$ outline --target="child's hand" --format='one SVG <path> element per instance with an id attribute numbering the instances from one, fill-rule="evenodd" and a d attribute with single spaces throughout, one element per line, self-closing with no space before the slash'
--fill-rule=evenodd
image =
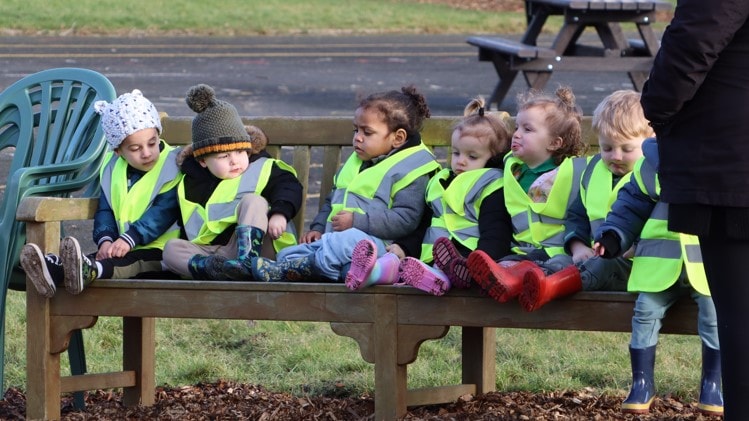
<path id="1" fill-rule="evenodd" d="M 594 256 L 595 254 L 594 250 L 581 242 L 576 241 L 571 244 L 570 249 L 571 249 L 573 262 L 576 263 L 582 262 Z"/>
<path id="2" fill-rule="evenodd" d="M 622 257 L 630 259 L 634 257 L 635 253 L 635 248 L 637 247 L 633 244 L 623 255 Z"/>
<path id="3" fill-rule="evenodd" d="M 353 213 L 349 211 L 340 211 L 332 217 L 331 222 L 332 227 L 334 231 L 342 231 L 353 227 Z"/>
<path id="4" fill-rule="evenodd" d="M 311 243 L 316 241 L 320 239 L 322 235 L 322 233 L 318 231 L 314 230 L 313 230 L 304 234 L 300 240 L 300 244 Z"/>
<path id="5" fill-rule="evenodd" d="M 593 246 L 593 250 L 594 254 L 598 256 L 602 256 L 605 254 L 606 250 L 604 246 L 600 243 L 599 242 L 595 242 Z"/>
<path id="6" fill-rule="evenodd" d="M 118 239 L 113 243 L 112 243 L 108 250 L 109 258 L 114 258 L 112 257 L 119 258 L 124 257 L 131 249 L 130 244 L 126 241 L 122 239 Z"/>
<path id="7" fill-rule="evenodd" d="M 110 241 L 103 241 L 99 246 L 96 256 L 96 260 L 100 260 L 104 259 L 109 258 L 109 250 L 111 247 L 113 243 Z"/>
<path id="8" fill-rule="evenodd" d="M 391 245 L 386 246 L 386 251 L 395 254 L 399 259 L 403 259 L 406 257 L 405 253 L 401 247 L 399 245 L 395 244 L 391 244 Z"/>
<path id="9" fill-rule="evenodd" d="M 283 233 L 286 230 L 287 224 L 286 218 L 281 214 L 276 213 L 272 215 L 269 219 L 268 223 L 268 227 L 267 234 L 274 240 L 278 239 Z"/>

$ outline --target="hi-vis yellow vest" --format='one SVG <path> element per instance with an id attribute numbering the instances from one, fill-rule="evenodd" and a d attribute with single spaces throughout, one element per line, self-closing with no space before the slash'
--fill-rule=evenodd
<path id="1" fill-rule="evenodd" d="M 515 254 L 526 254 L 535 249 L 543 248 L 550 257 L 564 252 L 564 223 L 567 213 L 568 206 L 579 192 L 581 176 L 587 165 L 588 157 L 566 158 L 561 164 L 546 202 L 537 203 L 532 200 L 512 175 L 514 166 L 522 165 L 522 161 L 509 154 L 505 158 L 504 179 L 504 193 L 507 209 L 512 219 L 514 240 L 517 245 L 512 249 Z"/>
<path id="2" fill-rule="evenodd" d="M 582 177 L 580 195 L 590 222 L 591 233 L 595 233 L 604 221 L 607 213 L 609 212 L 613 203 L 616 199 L 618 192 L 631 178 L 631 172 L 622 176 L 618 182 L 613 186 L 613 175 L 601 158 L 601 154 L 596 154 L 590 161 Z"/>
<path id="3" fill-rule="evenodd" d="M 182 219 L 188 239 L 193 243 L 206 245 L 211 243 L 216 237 L 232 225 L 237 223 L 237 214 L 236 209 L 243 195 L 252 193 L 260 195 L 267 185 L 273 166 L 277 165 L 281 168 L 297 176 L 295 170 L 283 161 L 269 158 L 260 158 L 250 164 L 246 171 L 240 177 L 222 180 L 210 196 L 204 207 L 194 202 L 189 201 L 185 196 L 184 182 L 180 183 L 178 190 Z M 277 251 L 284 247 L 296 244 L 296 239 L 293 223 L 288 223 L 286 232 L 278 240 L 274 240 L 274 247 Z"/>
<path id="4" fill-rule="evenodd" d="M 418 178 L 429 174 L 440 169 L 439 163 L 435 160 L 434 156 L 425 145 L 421 144 L 397 152 L 368 168 L 361 170 L 362 161 L 357 155 L 352 153 L 334 178 L 334 189 L 331 199 L 331 211 L 327 218 L 326 232 L 332 232 L 331 218 L 340 211 L 348 211 L 362 214 L 383 211 L 391 208 L 393 199 L 397 192 L 409 185 Z"/>
<path id="5" fill-rule="evenodd" d="M 129 229 L 130 225 L 142 217 L 152 204 L 156 196 L 173 188 L 180 182 L 182 175 L 176 163 L 176 157 L 180 149 L 170 146 L 161 140 L 162 148 L 156 165 L 142 176 L 137 182 L 128 189 L 127 171 L 128 165 L 127 161 L 110 150 L 105 157 L 104 164 L 100 170 L 100 180 L 102 188 L 102 195 L 108 203 L 113 212 L 120 233 L 124 233 Z M 162 249 L 167 240 L 179 237 L 179 226 L 175 223 L 164 233 L 149 244 L 137 246 L 133 249 Z"/>
<path id="6" fill-rule="evenodd" d="M 660 200 L 660 185 L 655 168 L 643 157 L 637 163 L 633 171 L 633 175 L 639 188 L 656 203 L 650 216 L 643 228 L 636 246 L 632 269 L 628 284 L 628 290 L 632 292 L 659 292 L 667 289 L 677 281 L 684 263 L 689 282 L 695 290 L 704 295 L 710 295 L 698 240 L 696 236 L 672 232 L 667 229 L 668 213 L 668 205 Z"/>
<path id="7" fill-rule="evenodd" d="M 479 231 L 478 222 L 481 205 L 486 197 L 502 188 L 503 184 L 503 171 L 495 168 L 483 168 L 469 171 L 457 175 L 450 183 L 447 188 L 443 187 L 442 181 L 448 179 L 451 173 L 451 169 L 444 169 L 430 180 L 426 193 L 426 200 L 433 212 L 431 223 L 425 234 L 422 245 L 421 260 L 428 263 L 432 261 L 432 248 L 435 241 L 441 237 L 447 237 L 456 240 L 468 249 L 474 250 L 478 247 Z"/>

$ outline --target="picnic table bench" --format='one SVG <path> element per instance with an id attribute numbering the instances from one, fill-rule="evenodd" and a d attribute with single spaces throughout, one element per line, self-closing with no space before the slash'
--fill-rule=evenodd
<path id="1" fill-rule="evenodd" d="M 499 108 L 518 74 L 521 71 L 529 88 L 543 90 L 554 71 L 622 71 L 627 73 L 636 90 L 640 90 L 648 76 L 655 55 L 659 48 L 659 41 L 651 24 L 656 21 L 656 11 L 669 10 L 673 6 L 666 0 L 526 0 L 527 28 L 520 40 L 496 36 L 475 36 L 467 38 L 467 43 L 478 48 L 479 60 L 492 62 L 499 79 L 488 101 L 489 106 L 495 104 Z M 540 46 L 538 38 L 549 18 L 555 16 L 563 16 L 563 23 L 551 44 L 547 46 Z M 587 28 L 594 28 L 599 41 L 599 45 L 582 42 L 581 37 Z M 634 23 L 640 38 L 628 39 L 622 28 L 621 23 Z"/>
<path id="2" fill-rule="evenodd" d="M 350 292 L 343 284 L 278 282 L 270 283 L 181 280 L 114 279 L 97 281 L 76 297 L 60 290 L 51 300 L 40 297 L 27 279 L 27 419 L 59 419 L 61 393 L 93 389 L 122 388 L 125 405 L 151 405 L 155 403 L 156 318 L 192 318 L 328 322 L 336 334 L 352 338 L 358 343 L 363 360 L 374 364 L 375 390 L 375 420 L 392 420 L 404 415 L 408 406 L 448 402 L 468 393 L 485 393 L 495 390 L 496 328 L 546 329 L 629 332 L 635 295 L 621 292 L 583 292 L 550 303 L 537 312 L 525 313 L 517 303 L 498 304 L 476 289 L 452 290 L 443 296 L 434 296 L 409 287 L 377 286 Z M 309 197 L 317 193 L 309 173 L 320 171 L 322 192 L 329 191 L 335 171 L 350 147 L 350 118 L 258 118 L 245 121 L 263 127 L 271 141 L 270 153 L 283 157 L 288 152 Z M 71 331 L 94 327 L 99 316 L 122 317 L 122 371 L 68 376 L 61 376 L 60 355 L 67 349 Z M 90 199 L 33 197 L 23 200 L 16 217 L 26 223 L 27 239 L 48 252 L 58 252 L 62 221 L 93 219 L 97 201 Z M 443 337 L 451 327 L 462 327 L 462 384 L 408 390 L 407 368 L 417 357 L 421 342 Z M 675 304 L 664 323 L 663 333 L 696 334 L 696 307 L 690 299 Z M 448 146 L 453 118 L 429 118 L 422 138 L 437 151 Z M 163 137 L 173 145 L 190 143 L 190 117 L 164 117 Z M 584 118 L 590 142 L 590 118 Z M 302 225 L 304 210 L 294 222 Z"/>

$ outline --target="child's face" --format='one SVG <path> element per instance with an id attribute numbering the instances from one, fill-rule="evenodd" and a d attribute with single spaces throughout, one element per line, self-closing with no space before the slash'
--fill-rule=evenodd
<path id="1" fill-rule="evenodd" d="M 611 172 L 618 176 L 622 176 L 632 171 L 637 160 L 643 156 L 641 146 L 644 139 L 640 138 L 628 138 L 612 139 L 599 135 L 598 138 L 600 148 L 601 158 Z"/>
<path id="2" fill-rule="evenodd" d="M 484 168 L 487 162 L 491 157 L 491 152 L 489 149 L 488 142 L 482 140 L 474 136 L 463 134 L 458 130 L 454 130 L 452 134 L 451 145 L 452 149 L 451 154 L 451 168 L 456 175 L 467 171 Z"/>
<path id="3" fill-rule="evenodd" d="M 218 178 L 223 179 L 232 179 L 242 175 L 249 165 L 249 155 L 247 151 L 238 151 L 233 151 L 211 154 L 198 161 L 203 168 L 208 168 L 211 173 Z"/>
<path id="4" fill-rule="evenodd" d="M 390 132 L 387 125 L 383 120 L 378 112 L 370 109 L 366 109 L 358 108 L 355 113 L 353 124 L 354 128 L 353 142 L 354 152 L 362 161 L 367 161 L 382 155 L 386 155 L 396 148 L 403 144 L 405 137 L 405 132 L 401 130 L 396 132 Z"/>
<path id="5" fill-rule="evenodd" d="M 118 155 L 122 157 L 127 161 L 129 165 L 138 170 L 146 172 L 152 169 L 158 161 L 160 153 L 160 143 L 158 131 L 154 128 L 149 128 L 140 130 L 126 137 L 115 151 Z"/>
<path id="6" fill-rule="evenodd" d="M 511 148 L 513 155 L 524 162 L 531 168 L 535 168 L 552 157 L 553 152 L 561 146 L 562 139 L 558 137 L 554 137 L 550 134 L 545 120 L 546 114 L 543 108 L 535 106 L 518 112 L 516 119 L 516 129 L 512 137 Z"/>

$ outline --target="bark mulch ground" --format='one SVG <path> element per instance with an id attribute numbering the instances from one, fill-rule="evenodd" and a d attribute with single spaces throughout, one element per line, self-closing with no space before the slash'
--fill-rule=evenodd
<path id="1" fill-rule="evenodd" d="M 122 404 L 120 392 L 98 391 L 86 394 L 86 412 L 74 410 L 71 398 L 63 398 L 62 421 L 93 420 L 141 420 L 145 419 L 176 420 L 363 420 L 374 420 L 374 399 L 370 396 L 330 397 L 326 396 L 294 396 L 289 394 L 272 392 L 258 386 L 221 381 L 216 383 L 170 388 L 157 388 L 157 402 L 151 407 L 126 408 Z M 591 390 L 541 393 L 513 392 L 494 392 L 476 396 L 467 395 L 450 404 L 411 408 L 403 419 L 408 420 L 665 420 L 716 420 L 721 418 L 705 416 L 699 413 L 694 402 L 683 402 L 670 396 L 657 396 L 649 415 L 625 415 L 620 412 L 621 397 L 598 394 Z M 25 419 L 25 396 L 20 390 L 12 388 L 7 390 L 0 404 L 0 419 Z"/>

